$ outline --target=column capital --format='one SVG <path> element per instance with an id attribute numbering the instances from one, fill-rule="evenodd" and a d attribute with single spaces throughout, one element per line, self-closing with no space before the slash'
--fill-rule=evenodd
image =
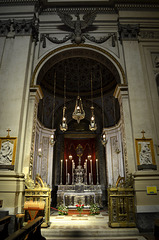
<path id="1" fill-rule="evenodd" d="M 41 98 L 42 100 L 44 96 L 41 88 L 40 85 L 36 85 L 32 87 L 30 87 L 30 98 L 35 98 L 37 101 L 38 103 Z"/>
<path id="2" fill-rule="evenodd" d="M 122 84 L 118 84 L 116 87 L 113 95 L 114 97 L 119 99 L 124 96 L 128 96 L 128 85 Z"/>
<path id="3" fill-rule="evenodd" d="M 140 33 L 139 25 L 137 24 L 119 24 L 118 27 L 119 36 L 120 41 L 124 40 L 129 41 L 136 40 L 138 39 L 139 31 Z"/>

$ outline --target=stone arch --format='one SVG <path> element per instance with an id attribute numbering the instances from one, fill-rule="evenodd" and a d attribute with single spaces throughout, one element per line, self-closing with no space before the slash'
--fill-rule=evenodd
<path id="1" fill-rule="evenodd" d="M 60 61 L 69 57 L 72 56 L 76 57 L 77 56 L 86 56 L 96 60 L 100 62 L 110 69 L 114 74 L 117 77 L 118 83 L 122 84 L 126 84 L 126 80 L 124 71 L 121 65 L 117 59 L 113 54 L 106 50 L 92 45 L 87 44 L 83 44 L 77 45 L 79 46 L 72 44 L 64 46 L 55 49 L 47 53 L 46 55 L 42 57 L 36 66 L 33 73 L 31 82 L 31 86 L 37 85 L 37 80 L 39 77 L 42 78 L 44 73 L 50 68 L 50 65 L 53 65 Z"/>

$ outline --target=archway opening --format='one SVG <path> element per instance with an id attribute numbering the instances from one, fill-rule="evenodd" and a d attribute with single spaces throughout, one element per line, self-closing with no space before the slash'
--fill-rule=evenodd
<path id="1" fill-rule="evenodd" d="M 61 158 L 65 162 L 66 154 L 66 148 L 65 144 L 67 140 L 72 141 L 72 144 L 79 140 L 84 142 L 93 139 L 95 146 L 94 153 L 94 161 L 100 158 L 99 169 L 99 181 L 103 189 L 103 197 L 102 201 L 106 203 L 107 173 L 107 169 L 105 155 L 105 149 L 104 149 L 100 139 L 103 128 L 108 128 L 116 125 L 120 118 L 120 113 L 118 101 L 113 96 L 114 91 L 117 84 L 120 83 L 120 79 L 119 74 L 116 68 L 108 58 L 94 51 L 86 49 L 71 49 L 51 57 L 43 66 L 38 74 L 37 85 L 41 86 L 44 96 L 44 98 L 40 101 L 38 111 L 38 119 L 43 126 L 48 129 L 56 129 L 56 143 L 54 147 L 54 151 L 52 175 L 52 179 L 53 199 L 55 199 L 57 188 L 60 183 L 61 165 Z M 85 118 L 78 123 L 77 121 L 72 119 L 72 114 L 74 110 L 76 98 L 78 94 L 80 95 L 85 113 Z M 64 104 L 64 85 L 65 83 L 66 99 L 66 112 L 68 129 L 65 133 L 60 131 L 60 125 L 62 118 L 62 111 Z M 92 100 L 93 101 L 94 111 L 97 127 L 97 131 L 90 131 L 89 128 L 91 113 Z M 66 183 L 66 170 L 63 173 L 63 183 Z M 93 184 L 98 183 L 94 176 Z M 92 89 L 91 86 L 91 72 L 92 74 Z M 57 204 L 56 199 L 53 204 L 53 206 Z M 66 163 L 64 162 L 64 167 L 66 168 Z M 56 83 L 55 80 L 55 72 L 56 74 Z M 63 81 L 66 77 L 66 82 Z M 89 182 L 89 176 L 88 178 L 88 184 Z"/>

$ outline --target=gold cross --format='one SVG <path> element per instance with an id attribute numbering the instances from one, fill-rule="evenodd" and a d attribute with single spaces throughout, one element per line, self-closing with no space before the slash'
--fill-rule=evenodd
<path id="1" fill-rule="evenodd" d="M 146 132 L 143 130 L 140 132 L 143 134 L 142 139 L 145 139 L 144 133 Z"/>
<path id="2" fill-rule="evenodd" d="M 9 128 L 6 130 L 8 133 L 7 137 L 11 137 L 10 136 L 9 132 L 11 131 Z"/>

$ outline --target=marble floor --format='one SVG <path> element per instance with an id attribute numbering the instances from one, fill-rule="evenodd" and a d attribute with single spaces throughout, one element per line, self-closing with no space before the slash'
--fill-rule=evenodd
<path id="1" fill-rule="evenodd" d="M 85 215 L 81 217 L 77 215 L 67 216 L 59 216 L 56 211 L 51 217 L 50 215 L 50 227 L 46 228 L 42 228 L 41 232 L 44 237 L 48 240 L 52 240 L 57 239 L 57 240 L 72 239 L 96 240 L 116 240 L 114 239 L 123 240 L 143 240 L 147 239 L 149 240 L 153 240 L 153 238 L 148 238 L 141 234 L 139 232 L 137 228 L 110 228 L 108 225 L 108 214 L 105 212 L 101 212 L 100 215 L 93 216 L 89 215 Z"/>

